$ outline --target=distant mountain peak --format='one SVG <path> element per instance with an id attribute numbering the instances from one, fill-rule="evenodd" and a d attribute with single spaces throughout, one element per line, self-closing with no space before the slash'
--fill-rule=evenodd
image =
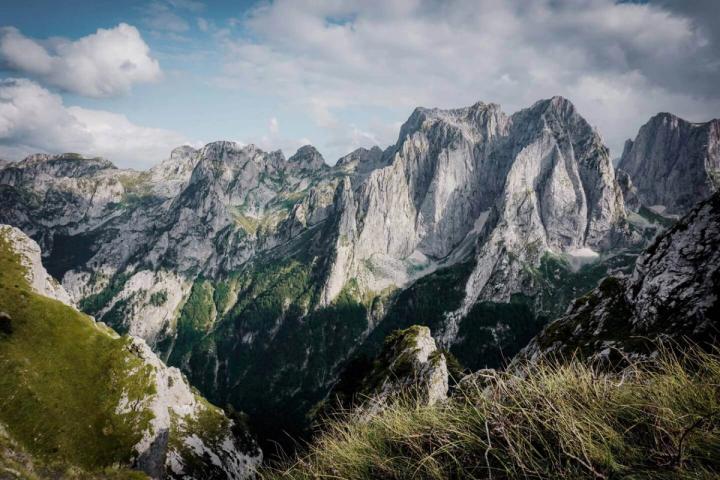
<path id="1" fill-rule="evenodd" d="M 327 165 L 324 159 L 318 150 L 313 145 L 304 145 L 297 150 L 295 154 L 288 159 L 288 164 L 295 167 L 307 169 L 316 169 L 321 168 Z"/>
<path id="2" fill-rule="evenodd" d="M 661 208 L 666 214 L 683 214 L 698 202 L 707 198 L 720 187 L 720 120 L 717 119 L 702 123 L 692 123 L 670 113 L 662 112 L 652 117 L 640 129 L 635 139 L 626 143 L 618 168 L 629 175 L 636 189 L 639 203 L 647 207 Z"/>

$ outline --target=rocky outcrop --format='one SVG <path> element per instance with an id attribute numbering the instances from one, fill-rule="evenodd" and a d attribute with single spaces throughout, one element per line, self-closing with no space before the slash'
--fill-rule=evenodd
<path id="1" fill-rule="evenodd" d="M 523 351 L 519 357 L 535 360 L 541 357 L 568 356 L 576 353 L 594 359 L 618 361 L 622 356 L 648 355 L 657 347 L 656 340 L 668 339 L 678 342 L 689 340 L 700 345 L 714 345 L 720 337 L 720 196 L 717 192 L 708 200 L 701 203 L 656 240 L 639 258 L 632 276 L 622 278 L 607 277 L 598 288 L 576 301 L 565 315 L 547 326 Z"/>
<path id="2" fill-rule="evenodd" d="M 262 460 L 262 453 L 247 431 L 237 431 L 245 427 L 235 425 L 220 409 L 210 404 L 191 389 L 185 378 L 177 368 L 166 366 L 142 339 L 132 337 L 127 349 L 142 361 L 142 368 L 151 367 L 155 394 L 146 399 L 145 406 L 153 415 L 149 428 L 135 448 L 138 453 L 137 467 L 156 477 L 205 479 L 209 475 L 218 475 L 230 479 L 241 479 L 253 477 Z M 118 407 L 120 413 L 131 406 L 123 404 Z"/>
<path id="3" fill-rule="evenodd" d="M 43 318 L 23 319 L 24 310 L 6 303 L 12 299 L 2 298 L 0 302 L 5 308 L 14 307 L 12 316 L 4 313 L 18 327 L 8 335 L 29 335 L 35 321 L 55 322 L 55 313 L 66 313 L 67 330 L 77 327 L 88 338 L 72 338 L 81 352 L 86 344 L 106 342 L 117 350 L 116 365 L 102 367 L 124 370 L 116 379 L 110 371 L 99 372 L 98 379 L 111 378 L 111 388 L 121 391 L 117 403 L 108 403 L 113 397 L 109 393 L 103 407 L 108 411 L 84 412 L 94 418 L 103 415 L 143 419 L 132 423 L 139 440 L 122 455 L 132 459 L 129 465 L 144 471 L 154 478 L 182 478 L 186 479 L 215 478 L 243 479 L 253 476 L 262 459 L 262 453 L 243 426 L 236 424 L 218 408 L 210 404 L 193 390 L 180 370 L 165 365 L 141 338 L 121 337 L 70 307 L 43 308 Z M 22 278 L 15 280 L 14 288 L 24 288 L 25 283 L 31 292 L 68 304 L 69 296 L 47 273 L 41 264 L 39 246 L 18 229 L 7 225 L 0 225 L 0 249 L 5 267 L 22 271 Z M 74 347 L 58 344 L 69 341 L 68 337 L 50 332 L 49 347 L 37 346 L 53 351 Z M 62 393 L 70 396 L 105 395 L 105 392 L 77 391 L 67 388 Z M 24 382 L 14 371 L 4 372 L 6 382 Z M 67 375 L 63 358 L 56 358 L 59 375 Z M 104 438 L 113 435 L 113 426 L 101 426 Z M 22 372 L 34 370 L 31 360 L 26 359 Z M 1 285 L 4 289 L 11 288 L 9 277 L 4 276 Z M 55 402 L 73 402 L 73 398 L 53 398 Z M 35 301 L 33 297 L 20 293 L 26 303 Z M 73 378 L 66 378 L 70 386 L 75 384 Z M 52 326 L 43 326 L 47 335 Z M 115 427 L 120 429 L 121 421 L 116 420 Z M 11 416 L 8 425 L 15 425 Z M 33 401 L 42 402 L 41 395 Z M 0 349 L 9 348 L 0 343 Z M 107 387 L 92 384 L 99 389 Z"/>
<path id="4" fill-rule="evenodd" d="M 48 273 L 43 266 L 41 260 L 41 252 L 38 244 L 17 228 L 7 225 L 0 225 L 0 237 L 4 238 L 9 244 L 10 248 L 19 256 L 20 263 L 25 270 L 25 278 L 33 290 L 39 294 L 59 301 L 68 305 L 72 305 L 71 298 L 62 286 L 52 277 Z"/>
<path id="5" fill-rule="evenodd" d="M 182 146 L 174 149 L 171 153 L 169 158 L 161 162 L 150 170 L 150 183 L 154 192 L 161 197 L 170 198 L 176 196 L 187 185 L 193 170 L 199 159 L 198 150 L 188 146 Z"/>
<path id="6" fill-rule="evenodd" d="M 288 163 L 291 168 L 297 170 L 301 170 L 312 171 L 327 168 L 329 168 L 319 151 L 311 145 L 305 145 L 297 150 L 295 154 L 288 159 Z"/>
<path id="7" fill-rule="evenodd" d="M 707 198 L 720 187 L 720 120 L 716 119 L 705 123 L 692 123 L 668 113 L 660 113 L 649 120 L 640 130 L 634 141 L 627 140 L 618 168 L 630 176 L 639 202 L 660 214 L 671 215 L 684 214 L 698 202 Z"/>
<path id="8" fill-rule="evenodd" d="M 439 350 L 427 327 L 415 325 L 407 329 L 395 331 L 385 339 L 383 348 L 352 392 L 331 392 L 329 396 L 330 402 L 339 400 L 344 403 L 344 407 L 352 407 L 359 419 L 368 419 L 394 403 L 411 400 L 419 405 L 429 406 L 445 400 L 448 394 L 449 376 L 446 355 Z"/>

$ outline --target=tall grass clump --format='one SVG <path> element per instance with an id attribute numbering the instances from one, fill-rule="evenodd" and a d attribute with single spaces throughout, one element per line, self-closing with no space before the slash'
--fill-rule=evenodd
<path id="1" fill-rule="evenodd" d="M 693 348 L 681 355 L 664 348 L 655 359 L 631 362 L 623 371 L 608 373 L 574 360 L 566 363 L 548 361 L 533 365 L 527 364 L 511 372 L 500 372 L 482 383 L 462 382 L 457 392 L 444 404 L 428 407 L 406 402 L 394 405 L 367 421 L 361 422 L 350 411 L 331 418 L 303 454 L 267 468 L 262 474 L 269 479 L 331 478 L 336 479 L 437 479 L 454 478 L 499 479 L 522 478 L 624 478 L 641 479 L 686 478 L 691 479 L 720 478 L 720 355 Z"/>

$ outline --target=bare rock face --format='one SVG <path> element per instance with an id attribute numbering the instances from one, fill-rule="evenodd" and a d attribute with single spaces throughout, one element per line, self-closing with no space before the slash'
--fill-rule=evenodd
<path id="1" fill-rule="evenodd" d="M 599 136 L 567 100 L 557 96 L 507 117 L 498 105 L 478 103 L 470 107 L 451 110 L 417 109 L 403 126 L 397 143 L 386 151 L 376 167 L 356 185 L 344 185 L 335 209 L 340 217 L 334 260 L 330 265 L 323 300 L 326 305 L 334 300 L 351 277 L 370 292 L 402 287 L 421 276 L 474 255 L 476 266 L 467 282 L 465 299 L 461 308 L 448 317 L 443 343 L 453 342 L 459 321 L 478 300 L 507 301 L 512 294 L 522 292 L 533 293 L 527 274 L 546 254 L 595 256 L 635 241 L 628 230 L 623 200 L 607 150 Z"/>
<path id="2" fill-rule="evenodd" d="M 669 113 L 660 113 L 649 120 L 640 130 L 635 140 L 626 142 L 625 149 L 617 168 L 628 174 L 635 188 L 640 203 L 663 214 L 684 214 L 698 202 L 707 198 L 720 187 L 720 120 L 716 119 L 705 123 L 691 123 Z"/>
<path id="3" fill-rule="evenodd" d="M 87 306 L 95 295 L 112 290 L 112 298 L 90 311 L 93 315 L 122 317 L 123 330 L 142 336 L 153 346 L 172 333 L 174 317 L 198 276 L 221 279 L 262 253 L 289 242 L 324 224 L 324 235 L 313 248 L 322 254 L 325 273 L 317 280 L 323 286 L 318 305 L 329 306 L 352 279 L 362 291 L 379 292 L 404 286 L 436 269 L 475 257 L 476 266 L 467 283 L 464 305 L 449 319 L 445 340 L 452 339 L 459 318 L 479 299 L 506 301 L 512 294 L 529 289 L 525 271 L 536 266 L 545 253 L 572 254 L 577 251 L 600 254 L 628 240 L 622 197 L 606 150 L 597 134 L 567 100 L 556 96 L 508 117 L 498 105 L 481 103 L 454 110 L 417 108 L 402 127 L 397 143 L 383 152 L 377 148 L 356 150 L 329 168 L 315 147 L 305 145 L 286 161 L 281 152 L 265 152 L 252 145 L 242 146 L 233 142 L 213 142 L 198 150 L 186 146 L 175 149 L 169 158 L 148 172 L 120 171 L 104 160 L 74 156 L 34 156 L 0 170 L 0 201 L 6 206 L 0 218 L 32 234 L 49 254 L 50 273 L 60 278 L 72 297 Z"/>
<path id="4" fill-rule="evenodd" d="M 153 189 L 158 195 L 168 198 L 175 196 L 184 188 L 189 180 L 193 170 L 199 159 L 198 150 L 188 146 L 182 146 L 173 149 L 168 159 L 164 160 L 150 170 L 151 182 Z"/>
<path id="5" fill-rule="evenodd" d="M 625 214 L 622 197 L 607 150 L 594 130 L 576 111 L 570 102 L 559 97 L 541 102 L 511 117 L 508 137 L 499 148 L 498 155 L 509 165 L 502 191 L 478 240 L 477 265 L 467 284 L 467 296 L 463 307 L 465 311 L 479 298 L 506 300 L 512 292 L 522 291 L 522 268 L 538 265 L 542 255 L 548 252 L 573 254 L 582 250 L 597 252 L 607 251 L 623 241 L 626 233 L 623 229 Z"/>
<path id="6" fill-rule="evenodd" d="M 105 220 L 113 205 L 120 202 L 127 191 L 125 180 L 137 175 L 138 172 L 120 172 L 109 161 L 99 158 L 85 158 L 76 154 L 51 155 L 35 154 L 21 161 L 9 164 L 0 170 L 0 200 L 4 207 L 0 221 L 17 226 L 36 237 L 44 250 L 52 247 L 52 234 L 48 231 L 60 228 L 76 231 L 89 229 Z"/>
<path id="7" fill-rule="evenodd" d="M 36 155 L 7 166 L 0 171 L 0 220 L 15 225 L 36 238 L 45 251 L 48 268 L 63 284 L 73 299 L 98 319 L 110 315 L 115 328 L 143 338 L 152 346 L 173 333 L 174 320 L 197 275 L 214 277 L 236 269 L 260 251 L 270 249 L 323 222 L 332 210 L 334 193 L 338 182 L 316 149 L 306 145 L 287 162 L 281 152 L 264 152 L 253 145 L 242 146 L 233 142 L 213 142 L 200 149 L 185 146 L 174 149 L 169 158 L 147 172 L 117 169 L 107 160 L 86 158 L 72 154 L 52 156 Z M 93 296 L 110 291 L 114 293 L 101 305 L 93 301 Z"/>
<path id="8" fill-rule="evenodd" d="M 202 479 L 207 475 L 221 475 L 225 478 L 236 479 L 254 478 L 256 470 L 262 461 L 262 453 L 248 432 L 243 432 L 239 439 L 235 432 L 237 428 L 232 420 L 228 419 L 220 409 L 210 404 L 191 389 L 186 379 L 177 368 L 166 366 L 142 339 L 132 338 L 128 348 L 131 353 L 143 360 L 144 364 L 152 367 L 156 393 L 147 399 L 145 406 L 154 413 L 150 428 L 136 447 L 139 454 L 137 463 L 139 468 L 157 477 Z M 211 426 L 217 430 L 213 433 L 202 430 Z M 119 405 L 120 412 L 130 405 Z M 198 462 L 207 464 L 198 466 Z"/>
<path id="9" fill-rule="evenodd" d="M 311 145 L 305 145 L 297 150 L 295 154 L 288 159 L 288 163 L 293 169 L 302 170 L 319 170 L 328 167 L 319 151 Z"/>
<path id="10" fill-rule="evenodd" d="M 654 242 L 639 258 L 632 276 L 624 278 L 608 277 L 593 291 L 576 301 L 566 315 L 548 325 L 520 354 L 520 358 L 536 359 L 545 356 L 568 356 L 577 352 L 588 358 L 604 360 L 617 359 L 621 355 L 649 355 L 655 347 L 653 341 L 667 337 L 677 341 L 688 339 L 701 345 L 711 345 L 717 342 L 720 328 L 720 193 L 716 193 L 709 199 L 699 204 Z"/>

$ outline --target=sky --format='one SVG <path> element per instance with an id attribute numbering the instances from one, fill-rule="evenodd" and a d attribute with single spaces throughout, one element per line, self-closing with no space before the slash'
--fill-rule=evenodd
<path id="1" fill-rule="evenodd" d="M 696 123 L 720 117 L 720 0 L 661 0 L 642 2 L 603 0 L 282 0 L 271 1 L 117 0 L 0 0 L 0 159 L 18 160 L 29 154 L 70 152 L 106 157 L 119 166 L 144 170 L 168 157 L 173 147 L 186 144 L 198 147 L 217 139 L 253 143 L 267 150 L 281 149 L 288 157 L 302 144 L 314 144 L 330 164 L 358 147 L 387 146 L 395 142 L 402 124 L 416 106 L 448 108 L 467 106 L 479 101 L 498 103 L 509 114 L 555 95 L 566 96 L 599 132 L 614 157 L 620 156 L 623 144 L 654 114 L 666 110 Z"/>

